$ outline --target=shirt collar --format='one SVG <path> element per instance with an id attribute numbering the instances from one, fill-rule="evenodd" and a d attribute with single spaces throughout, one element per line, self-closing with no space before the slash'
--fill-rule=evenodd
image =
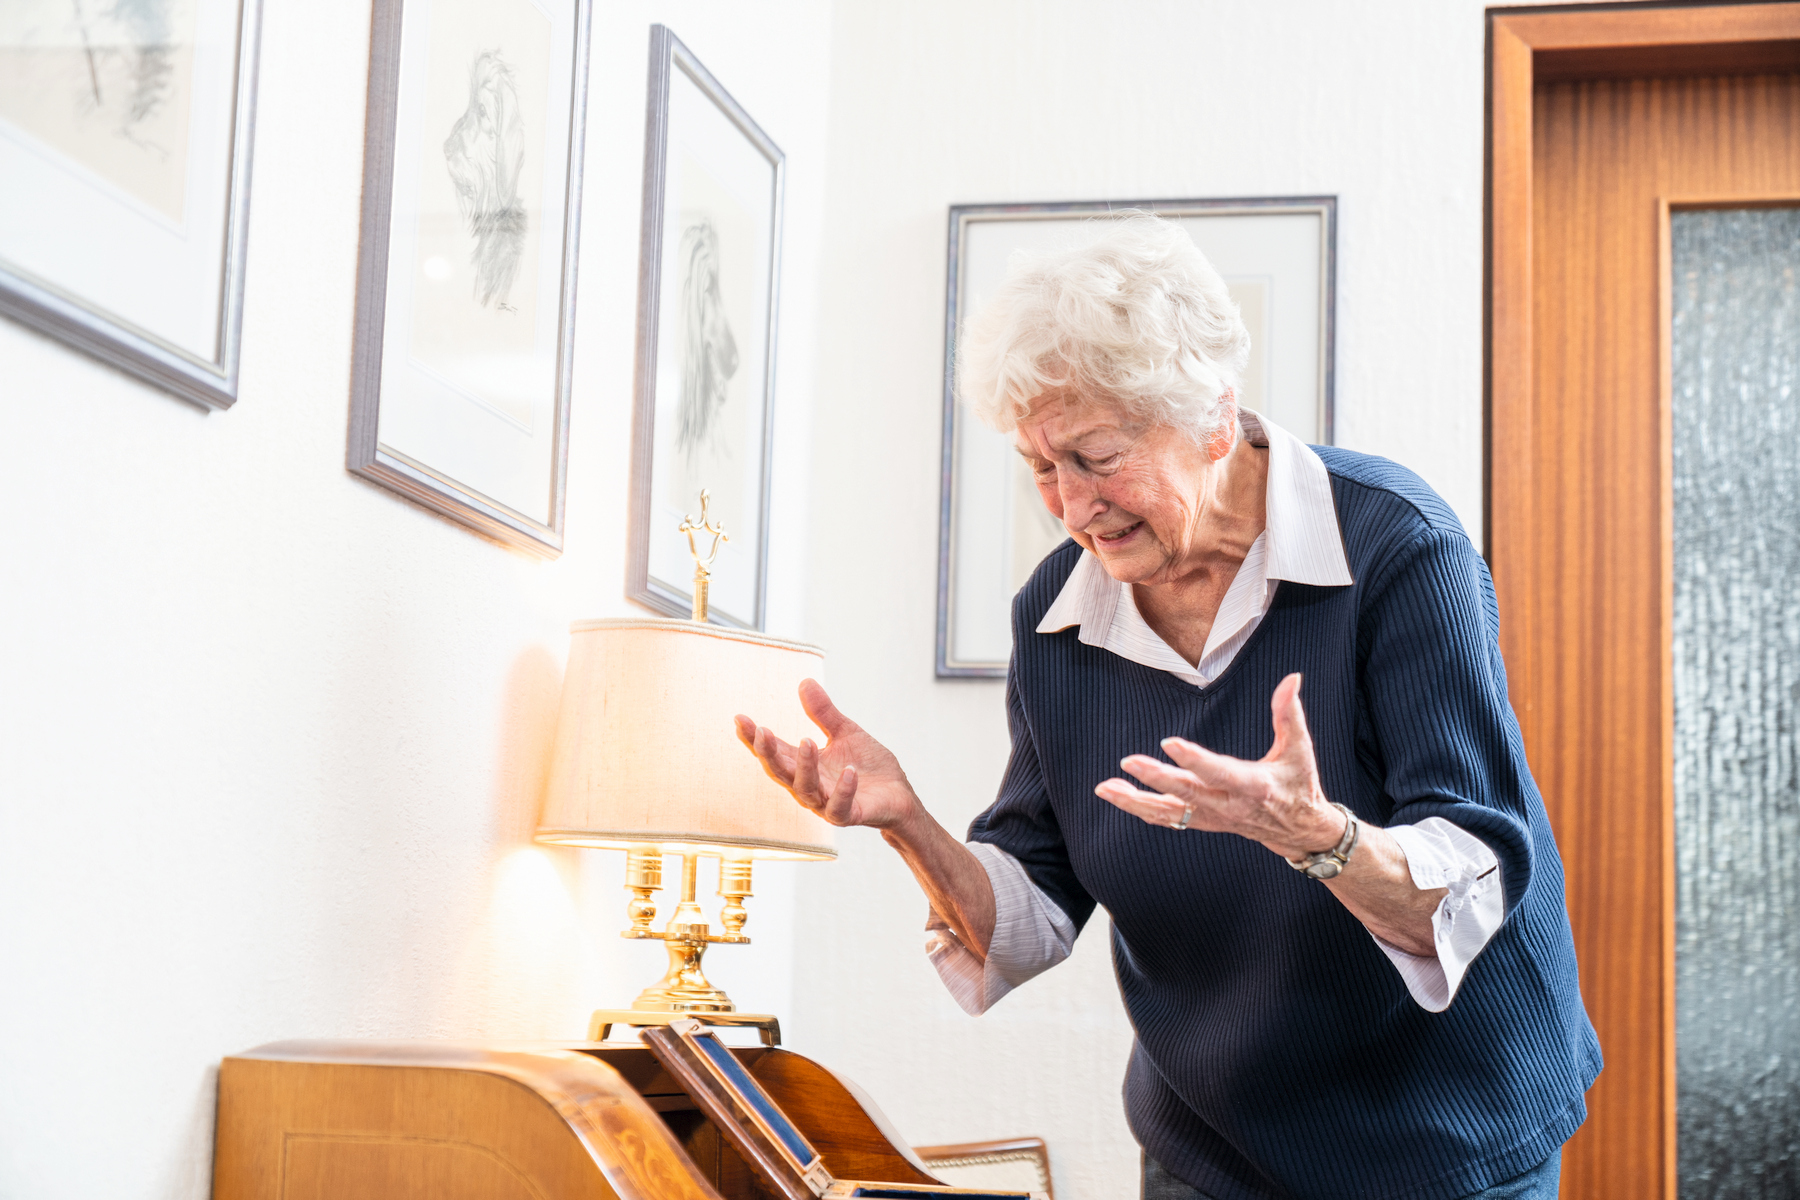
<path id="1" fill-rule="evenodd" d="M 1347 562 L 1328 471 L 1319 456 L 1300 439 L 1251 410 L 1240 410 L 1240 423 L 1252 445 L 1266 444 L 1270 452 L 1265 497 L 1268 544 L 1267 577 L 1316 586 L 1348 586 L 1354 583 Z"/>
<path id="2" fill-rule="evenodd" d="M 1269 582 L 1284 580 L 1317 586 L 1348 586 L 1354 582 L 1348 567 L 1327 469 L 1316 453 L 1302 441 L 1252 410 L 1239 408 L 1239 423 L 1244 436 L 1252 445 L 1268 447 L 1269 459 L 1265 498 L 1266 509 L 1264 575 Z M 1091 551 L 1085 551 L 1035 631 L 1047 634 L 1078 625 L 1099 644 L 1112 623 L 1125 586 L 1111 578 Z"/>

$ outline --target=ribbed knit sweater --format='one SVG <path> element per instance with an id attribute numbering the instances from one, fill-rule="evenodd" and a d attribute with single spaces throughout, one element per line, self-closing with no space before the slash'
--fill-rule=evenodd
<path id="1" fill-rule="evenodd" d="M 1073 541 L 1052 552 L 1017 596 L 1008 697 L 1012 754 L 997 802 L 973 822 L 969 838 L 1004 848 L 1079 926 L 1099 902 L 1110 913 L 1116 973 L 1137 1037 L 1124 1088 L 1130 1126 L 1149 1155 L 1215 1200 L 1327 1196 L 1393 1200 L 1453 1200 L 1539 1164 L 1585 1120 L 1584 1093 L 1602 1066 L 1598 1042 L 1581 1003 L 1561 863 L 1508 700 L 1491 577 L 1452 512 L 1415 474 L 1382 459 L 1322 446 L 1354 585 L 1334 588 L 1282 582 L 1266 617 L 1223 675 L 1203 689 L 1078 640 L 1078 631 L 1034 632 L 1081 554 Z M 1324 793 L 1378 827 L 1442 816 L 1486 841 L 1499 860 L 1508 915 L 1443 1014 L 1421 1009 L 1365 929 L 1322 884 L 1307 878 L 1262 846 L 1238 835 L 1154 827 L 1098 798 L 1093 791 L 1129 753 L 1158 754 L 1161 738 L 1177 734 L 1223 754 L 1257 760 L 1272 746 L 1270 698 L 1281 678 L 1298 672 Z"/>

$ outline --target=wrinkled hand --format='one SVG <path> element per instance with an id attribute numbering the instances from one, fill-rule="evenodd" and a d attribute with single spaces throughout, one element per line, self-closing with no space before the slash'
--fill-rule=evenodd
<path id="1" fill-rule="evenodd" d="M 1145 791 L 1115 777 L 1094 789 L 1100 797 L 1149 823 L 1170 826 L 1181 822 L 1185 808 L 1193 809 L 1187 828 L 1240 834 L 1292 860 L 1335 845 L 1344 833 L 1345 817 L 1329 804 L 1320 786 L 1314 752 L 1299 697 L 1301 675 L 1291 673 L 1278 685 L 1271 702 L 1275 740 L 1267 756 L 1253 762 L 1218 754 L 1180 738 L 1167 738 L 1160 745 L 1177 766 L 1140 754 L 1122 759 L 1121 768 L 1155 791 Z"/>
<path id="2" fill-rule="evenodd" d="M 820 684 L 808 678 L 800 684 L 799 695 L 807 715 L 830 739 L 823 749 L 806 737 L 793 746 L 742 714 L 734 718 L 739 739 L 757 756 L 767 774 L 804 806 L 834 825 L 891 829 L 906 823 L 924 809 L 893 753 L 838 710 Z"/>

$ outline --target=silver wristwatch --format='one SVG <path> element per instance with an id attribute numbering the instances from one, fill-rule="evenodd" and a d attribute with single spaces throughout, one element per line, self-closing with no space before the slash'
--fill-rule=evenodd
<path id="1" fill-rule="evenodd" d="M 1337 845 L 1329 850 L 1312 853 L 1298 859 L 1287 860 L 1292 867 L 1314 879 L 1323 880 L 1337 876 L 1347 863 L 1355 848 L 1359 837 L 1359 823 L 1355 814 L 1345 805 L 1333 802 L 1332 806 L 1343 812 L 1347 822 L 1344 834 Z"/>

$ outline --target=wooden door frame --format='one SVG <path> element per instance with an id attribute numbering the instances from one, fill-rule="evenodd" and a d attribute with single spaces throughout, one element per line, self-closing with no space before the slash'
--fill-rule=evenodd
<path id="1" fill-rule="evenodd" d="M 1556 8 L 1497 8 L 1488 10 L 1485 232 L 1484 426 L 1485 540 L 1502 614 L 1501 639 L 1516 704 L 1529 703 L 1533 681 L 1540 677 L 1534 603 L 1546 566 L 1529 552 L 1537 488 L 1533 481 L 1534 355 L 1533 225 L 1534 87 L 1540 82 L 1655 76 L 1739 74 L 1800 70 L 1800 2 L 1672 5 L 1602 4 Z M 1672 663 L 1669 653 L 1672 613 L 1671 397 L 1668 358 L 1668 247 L 1663 244 L 1659 407 L 1662 466 L 1660 559 L 1662 644 L 1661 747 L 1661 850 L 1660 1075 L 1661 1129 L 1644 1132 L 1656 1140 L 1664 1200 L 1677 1196 L 1675 1041 L 1675 864 Z M 1661 206 L 1665 234 L 1669 209 L 1722 203 L 1710 198 L 1666 197 Z M 1571 858 L 1571 872 L 1587 866 Z"/>

